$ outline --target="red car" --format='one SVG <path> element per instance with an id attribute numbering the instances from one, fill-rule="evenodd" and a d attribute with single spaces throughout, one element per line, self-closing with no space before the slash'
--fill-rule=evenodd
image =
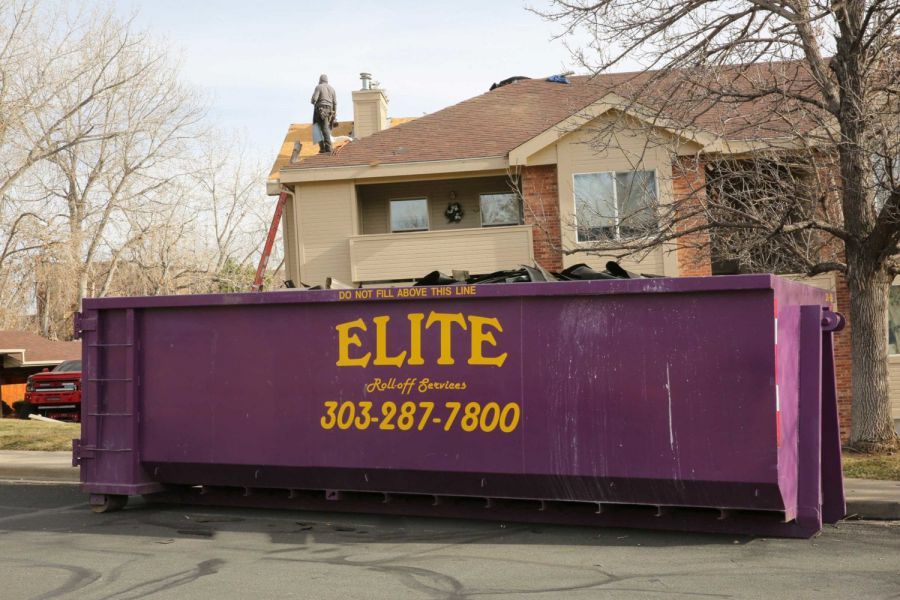
<path id="1" fill-rule="evenodd" d="M 51 371 L 46 371 L 29 376 L 26 385 L 25 401 L 19 410 L 19 418 L 27 418 L 31 414 L 37 414 L 56 419 L 80 422 L 81 396 L 81 360 L 69 360 L 58 365 Z"/>

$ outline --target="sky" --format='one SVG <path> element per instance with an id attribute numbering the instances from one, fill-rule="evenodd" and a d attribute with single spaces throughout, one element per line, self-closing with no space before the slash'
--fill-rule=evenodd
<path id="1" fill-rule="evenodd" d="M 321 73 L 326 73 L 338 94 L 338 121 L 352 120 L 351 91 L 360 88 L 359 72 L 369 72 L 389 94 L 389 116 L 412 117 L 427 114 L 487 91 L 492 83 L 516 75 L 542 77 L 576 68 L 564 42 L 552 39 L 560 28 L 527 11 L 522 0 L 385 1 L 377 2 L 274 0 L 263 3 L 229 0 L 115 0 L 116 9 L 125 17 L 135 14 L 135 25 L 164 41 L 183 62 L 183 80 L 208 96 L 213 123 L 244 135 L 252 151 L 264 161 L 273 159 L 290 123 L 311 121 L 310 97 Z M 527 5 L 541 7 L 544 0 L 535 0 Z"/>

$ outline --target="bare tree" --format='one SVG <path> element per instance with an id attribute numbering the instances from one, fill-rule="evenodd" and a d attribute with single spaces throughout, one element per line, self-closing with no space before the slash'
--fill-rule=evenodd
<path id="1" fill-rule="evenodd" d="M 270 205 L 263 193 L 263 168 L 247 158 L 245 146 L 238 136 L 213 129 L 194 141 L 191 152 L 182 158 L 184 176 L 178 179 L 171 193 L 179 201 L 170 203 L 165 211 L 155 210 L 140 217 L 146 234 L 124 254 L 124 263 L 140 268 L 126 271 L 114 287 L 126 294 L 163 294 L 249 291 L 268 222 Z"/>
<path id="2" fill-rule="evenodd" d="M 690 193 L 652 207 L 656 217 L 650 225 L 638 209 L 628 235 L 605 235 L 591 250 L 637 252 L 671 243 L 706 251 L 709 259 L 743 270 L 797 271 L 812 274 L 835 271 L 845 277 L 850 291 L 849 315 L 852 326 L 853 392 L 851 444 L 866 451 L 897 446 L 890 413 L 887 372 L 887 297 L 892 280 L 900 271 L 900 99 L 900 39 L 897 28 L 900 6 L 897 0 L 853 0 L 846 2 L 791 0 L 686 0 L 678 2 L 647 0 L 556 0 L 538 14 L 561 25 L 561 35 L 587 33 L 588 46 L 574 49 L 579 60 L 596 73 L 612 70 L 626 62 L 640 64 L 640 72 L 619 76 L 614 92 L 622 101 L 618 120 L 596 127 L 592 144 L 601 149 L 616 145 L 615 136 L 637 116 L 646 125 L 649 143 L 670 148 L 675 174 L 690 182 Z M 603 218 L 614 219 L 617 226 L 630 215 L 598 215 L 595 233 L 602 236 Z M 700 141 L 692 156 L 684 140 Z"/>
<path id="3" fill-rule="evenodd" d="M 245 146 L 232 136 L 206 130 L 203 105 L 179 79 L 179 70 L 167 49 L 117 16 L 109 4 L 85 8 L 51 0 L 0 0 L 0 175 L 0 326 L 27 326 L 49 337 L 71 336 L 71 317 L 83 297 L 119 294 L 156 294 L 248 290 L 269 217 L 261 166 L 248 159 Z"/>
<path id="4" fill-rule="evenodd" d="M 64 3 L 0 0 L 0 154 L 5 158 L 0 163 L 0 277 L 16 285 L 4 286 L 0 304 L 19 304 L 21 310 L 35 309 L 40 315 L 38 328 L 46 335 L 69 335 L 65 322 L 91 288 L 103 294 L 125 249 L 147 232 L 135 227 L 137 212 L 154 210 L 168 183 L 177 176 L 174 160 L 184 154 L 203 112 L 191 93 L 177 80 L 177 70 L 164 49 L 144 34 L 135 32 L 130 22 L 118 19 L 111 8 L 86 9 L 78 13 Z M 99 263 L 105 264 L 106 281 L 94 281 Z M 31 294 L 25 294 L 24 278 L 31 283 Z"/>
<path id="5" fill-rule="evenodd" d="M 204 138 L 194 159 L 197 165 L 191 180 L 200 221 L 200 227 L 208 233 L 207 239 L 213 242 L 208 248 L 209 264 L 208 270 L 220 291 L 249 290 L 254 278 L 256 264 L 268 228 L 270 204 L 264 196 L 263 167 L 248 158 L 245 144 L 239 136 L 215 133 Z"/>
<path id="6" fill-rule="evenodd" d="M 95 295 L 107 295 L 118 265 L 126 250 L 148 234 L 155 220 L 139 218 L 143 214 L 170 210 L 169 205 L 179 199 L 169 197 L 175 180 L 184 175 L 182 157 L 188 152 L 190 141 L 201 133 L 198 127 L 204 113 L 193 93 L 181 84 L 164 49 L 157 47 L 145 37 L 131 33 L 119 23 L 110 22 L 94 35 L 101 53 L 117 72 L 133 74 L 128 81 L 112 90 L 77 114 L 70 125 L 76 130 L 87 127 L 98 134 L 99 139 L 69 147 L 50 158 L 49 193 L 61 201 L 61 216 L 68 238 L 68 265 L 74 277 L 75 305 L 79 304 L 93 282 Z M 75 84 L 65 93 L 77 96 L 82 94 Z M 98 263 L 103 266 L 104 276 L 98 280 Z"/>

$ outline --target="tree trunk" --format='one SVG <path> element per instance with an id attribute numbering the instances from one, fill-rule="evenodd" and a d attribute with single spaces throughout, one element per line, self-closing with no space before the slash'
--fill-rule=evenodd
<path id="1" fill-rule="evenodd" d="M 848 285 L 850 293 L 850 309 L 852 364 L 852 396 L 850 444 L 857 449 L 868 453 L 896 449 L 897 441 L 891 416 L 888 379 L 887 342 L 887 306 L 891 277 L 884 269 L 873 269 L 870 261 L 862 257 L 848 256 Z"/>

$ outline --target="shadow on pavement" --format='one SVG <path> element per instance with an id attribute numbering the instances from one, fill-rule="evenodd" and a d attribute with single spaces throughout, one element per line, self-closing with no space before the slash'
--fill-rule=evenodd
<path id="1" fill-rule="evenodd" d="M 273 544 L 293 545 L 312 534 L 319 543 L 466 543 L 563 545 L 672 547 L 746 544 L 756 538 L 746 536 L 528 524 L 475 520 L 296 511 L 269 509 L 151 504 L 133 497 L 126 509 L 116 513 L 96 514 L 91 512 L 86 497 L 77 486 L 16 484 L 0 483 L 0 532 L 39 530 L 48 533 L 65 532 L 152 537 L 161 541 L 184 538 L 214 538 L 223 533 L 239 532 L 266 534 Z"/>

